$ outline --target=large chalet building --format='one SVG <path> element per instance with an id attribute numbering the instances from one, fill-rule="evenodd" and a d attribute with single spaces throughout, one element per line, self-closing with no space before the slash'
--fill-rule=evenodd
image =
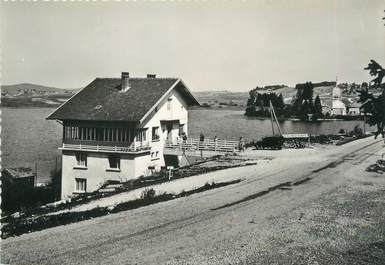
<path id="1" fill-rule="evenodd" d="M 97 78 L 53 112 L 47 119 L 59 121 L 63 126 L 62 161 L 62 184 L 61 195 L 62 199 L 70 197 L 77 193 L 91 192 L 96 190 L 109 180 L 125 181 L 148 175 L 166 165 L 163 153 L 164 142 L 176 141 L 183 133 L 187 134 L 188 122 L 188 106 L 199 104 L 182 80 L 177 78 L 158 78 L 154 75 L 147 75 L 147 78 L 130 78 L 128 72 L 123 72 L 120 78 Z"/>

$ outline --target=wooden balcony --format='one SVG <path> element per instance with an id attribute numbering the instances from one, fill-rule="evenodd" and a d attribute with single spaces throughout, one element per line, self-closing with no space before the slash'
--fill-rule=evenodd
<path id="1" fill-rule="evenodd" d="M 150 152 L 151 149 L 150 142 L 146 141 L 147 142 L 108 142 L 98 141 L 70 140 L 66 139 L 63 143 L 63 146 L 59 149 L 63 150 L 84 151 L 94 152 L 111 153 L 141 153 Z"/>

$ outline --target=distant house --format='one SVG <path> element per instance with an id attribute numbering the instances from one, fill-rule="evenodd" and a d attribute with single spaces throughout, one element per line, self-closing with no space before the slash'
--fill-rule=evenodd
<path id="1" fill-rule="evenodd" d="M 361 115 L 363 114 L 362 109 L 362 104 L 357 102 L 354 103 L 347 107 L 347 114 L 353 116 Z"/>
<path id="2" fill-rule="evenodd" d="M 77 193 L 91 192 L 96 190 L 108 180 L 125 181 L 148 175 L 166 166 L 163 151 L 165 141 L 175 142 L 183 133 L 187 134 L 188 122 L 188 107 L 199 104 L 182 80 L 177 78 L 158 78 L 154 75 L 147 75 L 147 78 L 130 78 L 128 72 L 123 72 L 120 78 L 97 78 L 84 88 L 51 114 L 47 119 L 59 120 L 63 126 L 62 163 L 62 184 L 61 197 L 65 198 Z"/>
<path id="3" fill-rule="evenodd" d="M 26 188 L 33 188 L 35 185 L 35 174 L 32 170 L 31 168 L 19 167 L 17 168 L 4 168 L 2 171 L 2 180 L 4 185 L 4 183 L 15 184 L 20 185 Z"/>
<path id="4" fill-rule="evenodd" d="M 331 107 L 325 104 L 322 104 L 322 114 L 325 115 L 331 115 Z"/>

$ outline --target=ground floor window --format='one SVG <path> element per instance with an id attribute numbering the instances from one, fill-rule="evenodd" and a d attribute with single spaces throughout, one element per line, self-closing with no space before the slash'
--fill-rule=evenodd
<path id="1" fill-rule="evenodd" d="M 159 159 L 159 151 L 153 151 L 155 152 L 151 152 L 151 160 L 155 160 Z"/>
<path id="2" fill-rule="evenodd" d="M 76 159 L 77 163 L 76 165 L 80 167 L 87 167 L 87 154 L 82 152 L 78 152 L 80 153 L 76 153 Z"/>
<path id="3" fill-rule="evenodd" d="M 82 178 L 77 178 L 75 179 L 76 183 L 75 191 L 78 192 L 86 192 L 86 179 Z"/>
<path id="4" fill-rule="evenodd" d="M 116 155 L 110 155 L 108 156 L 109 164 L 109 168 L 112 169 L 120 169 L 120 157 Z"/>

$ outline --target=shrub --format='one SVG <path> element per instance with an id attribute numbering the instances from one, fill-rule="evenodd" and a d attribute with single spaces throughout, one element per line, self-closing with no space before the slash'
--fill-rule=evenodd
<path id="1" fill-rule="evenodd" d="M 32 208 L 52 202 L 55 200 L 55 195 L 53 190 L 52 185 L 39 187 L 29 187 L 22 184 L 12 183 L 5 181 L 3 183 L 1 198 L 2 199 L 1 204 L 2 214 L 9 214 L 17 211 L 21 211 Z"/>
<path id="2" fill-rule="evenodd" d="M 153 199 L 155 196 L 156 191 L 152 188 L 147 188 L 143 190 L 141 194 L 141 199 Z"/>

